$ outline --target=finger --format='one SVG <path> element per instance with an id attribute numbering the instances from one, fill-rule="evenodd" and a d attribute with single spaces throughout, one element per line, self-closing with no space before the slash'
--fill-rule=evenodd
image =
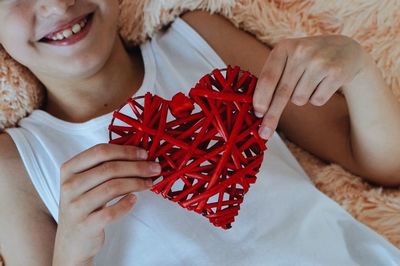
<path id="1" fill-rule="evenodd" d="M 304 68 L 300 62 L 296 61 L 296 59 L 289 58 L 282 77 L 276 90 L 273 96 L 272 102 L 267 111 L 260 126 L 259 133 L 262 138 L 267 139 L 270 137 L 275 130 L 278 124 L 279 119 L 293 92 L 297 84 L 305 72 Z"/>
<path id="2" fill-rule="evenodd" d="M 316 73 L 310 69 L 308 67 L 305 72 L 302 76 L 295 89 L 291 97 L 291 102 L 292 102 L 297 105 L 300 106 L 307 104 L 311 96 L 318 86 L 327 75 L 323 72 L 319 71 Z"/>
<path id="3" fill-rule="evenodd" d="M 133 146 L 128 145 L 106 144 L 98 144 L 80 153 L 74 157 L 70 160 L 64 163 L 62 167 L 66 175 L 74 173 L 78 173 L 91 168 L 105 161 L 116 160 L 143 160 L 147 159 L 147 152 L 143 149 Z"/>
<path id="4" fill-rule="evenodd" d="M 333 95 L 340 87 L 343 84 L 341 80 L 337 79 L 338 78 L 328 76 L 319 84 L 317 88 L 311 96 L 310 99 L 310 103 L 316 106 L 321 106 L 325 104 Z"/>
<path id="5" fill-rule="evenodd" d="M 278 46 L 271 51 L 264 65 L 259 77 L 253 96 L 253 104 L 255 115 L 258 117 L 263 117 L 269 107 L 272 96 L 285 68 L 287 58 L 286 51 Z"/>
<path id="6" fill-rule="evenodd" d="M 159 163 L 147 161 L 112 161 L 108 162 L 105 162 L 96 167 L 75 175 L 64 183 L 62 187 L 63 192 L 63 196 L 67 201 L 71 201 L 88 191 L 101 184 L 113 178 L 132 177 L 150 177 L 158 175 L 161 171 L 161 167 Z"/>
<path id="7" fill-rule="evenodd" d="M 87 228 L 91 228 L 96 231 L 103 230 L 105 226 L 113 221 L 117 220 L 130 211 L 137 201 L 137 196 L 131 193 L 130 193 L 118 200 L 118 202 L 110 206 L 102 208 L 95 212 L 89 215 L 85 222 L 87 224 Z"/>
<path id="8" fill-rule="evenodd" d="M 78 219 L 85 218 L 91 213 L 109 202 L 114 199 L 125 194 L 133 192 L 138 192 L 146 190 L 150 188 L 150 186 L 146 184 L 144 179 L 138 178 L 121 178 L 110 180 L 84 194 L 77 199 L 71 203 L 70 208 L 75 210 L 74 216 Z"/>

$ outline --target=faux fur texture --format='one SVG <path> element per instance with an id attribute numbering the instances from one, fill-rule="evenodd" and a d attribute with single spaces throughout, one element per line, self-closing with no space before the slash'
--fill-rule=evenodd
<path id="1" fill-rule="evenodd" d="M 393 91 L 395 97 L 400 101 L 400 12 L 400 0 L 338 0 L 334 1 L 316 0 L 297 1 L 293 0 L 134 0 L 122 0 L 120 22 L 122 36 L 133 44 L 139 44 L 184 11 L 200 9 L 225 16 L 237 26 L 252 33 L 260 40 L 271 45 L 282 39 L 324 34 L 342 34 L 357 40 L 372 56 L 380 68 L 387 83 Z M 400 248 L 400 189 L 384 189 L 372 186 L 335 164 L 326 164 L 287 140 L 283 137 L 285 142 L 319 189 L 346 209 L 357 219 L 372 228 Z M 18 120 L 39 106 L 45 94 L 42 86 L 30 72 L 10 58 L 5 52 L 0 49 L 0 128 L 15 125 Z"/>

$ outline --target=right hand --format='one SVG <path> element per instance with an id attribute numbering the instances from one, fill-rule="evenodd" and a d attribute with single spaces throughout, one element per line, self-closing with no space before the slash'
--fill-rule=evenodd
<path id="1" fill-rule="evenodd" d="M 62 165 L 61 170 L 61 184 L 59 218 L 55 242 L 53 261 L 53 266 L 70 265 L 93 265 L 93 259 L 105 242 L 105 225 L 115 221 L 131 210 L 137 197 L 130 193 L 148 189 L 153 185 L 150 177 L 159 175 L 161 171 L 160 165 L 155 162 L 146 161 L 148 152 L 140 148 L 134 146 L 110 144 L 99 144 L 77 155 Z M 108 202 L 122 195 L 126 195 L 113 205 L 105 207 Z"/>

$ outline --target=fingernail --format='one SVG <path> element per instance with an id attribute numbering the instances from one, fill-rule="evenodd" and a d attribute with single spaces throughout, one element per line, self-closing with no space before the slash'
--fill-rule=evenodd
<path id="1" fill-rule="evenodd" d="M 262 118 L 263 116 L 263 114 L 259 112 L 255 111 L 255 115 L 259 118 Z"/>
<path id="2" fill-rule="evenodd" d="M 152 186 L 153 184 L 153 183 L 152 179 L 147 179 L 146 178 L 145 183 L 147 186 Z"/>
<path id="3" fill-rule="evenodd" d="M 148 154 L 146 150 L 139 150 L 139 158 L 142 159 L 147 159 L 148 158 Z"/>
<path id="4" fill-rule="evenodd" d="M 261 129 L 260 127 L 259 133 L 260 137 L 262 137 L 264 139 L 268 139 L 270 135 L 272 132 L 272 130 L 266 126 L 261 126 Z"/>
<path id="5" fill-rule="evenodd" d="M 152 163 L 151 166 L 151 171 L 156 174 L 159 174 L 161 171 L 161 166 L 157 163 Z"/>

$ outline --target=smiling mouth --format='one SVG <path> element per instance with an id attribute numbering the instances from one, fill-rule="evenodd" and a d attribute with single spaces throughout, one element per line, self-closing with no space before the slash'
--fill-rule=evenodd
<path id="1" fill-rule="evenodd" d="M 81 33 L 85 31 L 86 28 L 93 18 L 94 12 L 92 12 L 80 20 L 71 25 L 70 26 L 56 32 L 47 35 L 38 41 L 41 42 L 49 43 L 58 42 L 64 42 L 75 37 Z"/>

